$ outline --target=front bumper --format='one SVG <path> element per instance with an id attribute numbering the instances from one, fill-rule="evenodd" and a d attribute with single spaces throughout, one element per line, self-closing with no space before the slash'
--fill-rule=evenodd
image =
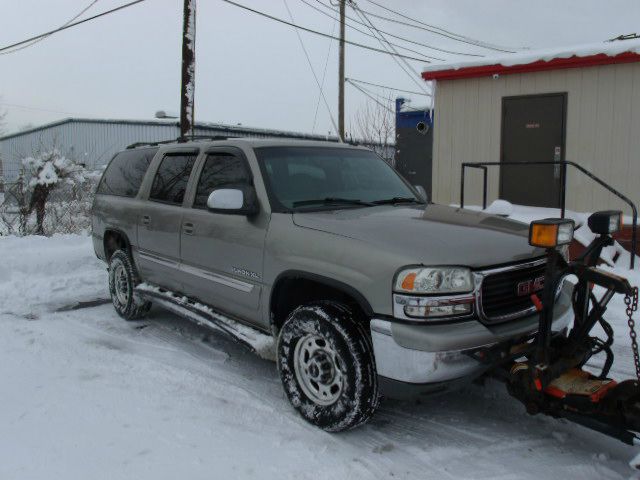
<path id="1" fill-rule="evenodd" d="M 371 319 L 371 329 L 377 372 L 382 379 L 381 383 L 390 385 L 396 382 L 418 385 L 441 385 L 466 378 L 471 380 L 484 371 L 484 366 L 467 354 L 477 349 L 524 337 L 537 331 L 539 316 L 535 314 L 497 325 L 486 325 L 475 319 L 449 324 L 408 324 L 379 319 Z M 559 332 L 567 328 L 573 320 L 569 289 L 565 286 L 556 301 L 554 312 L 553 331 Z M 392 397 L 394 392 L 383 392 Z"/>

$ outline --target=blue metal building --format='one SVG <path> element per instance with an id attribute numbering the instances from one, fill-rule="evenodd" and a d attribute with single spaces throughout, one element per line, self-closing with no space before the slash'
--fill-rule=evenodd
<path id="1" fill-rule="evenodd" d="M 396 122 L 396 139 L 395 166 L 412 185 L 422 185 L 430 198 L 432 187 L 432 157 L 433 135 L 433 110 L 425 107 L 412 107 L 406 99 L 397 97 L 395 114 Z"/>

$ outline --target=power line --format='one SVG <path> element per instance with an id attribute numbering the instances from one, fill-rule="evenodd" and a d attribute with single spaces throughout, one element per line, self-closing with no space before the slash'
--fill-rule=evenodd
<path id="1" fill-rule="evenodd" d="M 368 22 L 367 28 L 375 35 L 377 33 L 379 36 L 378 40 L 383 48 L 387 51 L 387 46 L 385 45 L 386 39 L 375 27 L 368 18 L 360 10 L 354 3 L 350 3 L 356 14 L 361 17 L 364 21 Z M 416 78 L 420 78 L 420 75 L 416 72 L 407 64 L 406 65 L 409 69 L 413 71 L 413 75 L 403 65 L 398 58 L 392 57 L 395 63 L 402 69 L 418 88 L 426 92 L 427 92 L 423 85 L 419 82 L 418 82 Z M 390 47 L 393 51 L 397 53 L 397 52 L 391 45 Z"/>
<path id="2" fill-rule="evenodd" d="M 305 27 L 296 24 L 246 6 L 230 0 L 220 0 L 226 3 L 275 21 L 295 28 L 301 30 L 335 40 L 339 40 L 337 37 L 315 30 Z M 395 55 L 387 51 L 352 41 L 345 40 L 345 43 L 368 50 L 393 56 Z M 420 62 L 431 63 L 428 59 L 420 58 L 399 54 L 395 56 L 399 56 L 409 60 L 419 61 Z M 141 2 L 145 0 L 137 0 Z"/>
<path id="3" fill-rule="evenodd" d="M 352 6 L 355 10 L 359 12 L 361 16 L 375 31 L 393 51 L 397 53 L 396 49 L 393 46 L 389 41 L 380 31 L 373 23 L 356 3 L 352 1 Z M 422 83 L 415 81 L 415 77 L 421 77 L 406 60 L 400 58 L 399 60 L 416 76 L 411 78 L 413 79 L 415 84 L 416 82 L 422 90 L 426 92 Z"/>
<path id="4" fill-rule="evenodd" d="M 429 24 L 417 19 L 412 18 L 409 16 L 398 11 L 385 6 L 379 3 L 374 0 L 365 0 L 370 3 L 380 8 L 396 15 L 400 17 L 422 25 L 431 28 L 439 30 L 444 33 L 458 37 L 467 40 L 471 41 L 475 41 L 484 46 L 500 48 L 511 48 L 489 43 L 482 40 L 476 39 L 462 35 L 456 33 L 445 29 L 436 25 Z"/>
<path id="5" fill-rule="evenodd" d="M 11 103 L 0 102 L 0 106 L 11 108 L 16 108 L 28 110 L 39 111 L 53 113 L 69 115 L 76 115 L 75 113 L 71 112 L 41 108 Z"/>
<path id="6" fill-rule="evenodd" d="M 413 49 L 397 44 L 392 44 L 401 49 L 435 60 L 445 61 L 444 59 L 427 55 L 422 52 Z M 304 4 L 318 12 L 330 18 L 335 18 L 330 14 L 323 11 L 306 0 L 299 0 Z M 363 35 L 373 38 L 377 38 L 375 36 L 367 32 L 352 25 L 347 22 L 346 25 L 353 30 L 358 32 Z M 429 47 L 425 45 L 424 46 Z"/>
<path id="7" fill-rule="evenodd" d="M 333 41 L 330 41 L 325 62 L 321 84 L 323 87 L 326 77 L 327 69 L 332 48 L 333 44 Z M 314 133 L 317 124 L 317 120 L 320 101 L 322 96 L 322 90 L 320 90 L 316 104 L 312 129 L 312 133 Z M 338 20 L 334 18 L 332 29 L 332 35 L 334 34 L 336 25 Z"/>
<path id="8" fill-rule="evenodd" d="M 5 55 L 17 52 L 23 50 L 32 46 L 46 39 L 49 36 L 45 36 L 37 39 L 32 42 L 18 47 L 12 50 L 7 51 L 0 53 L 0 55 Z M 67 21 L 61 26 L 66 26 L 73 22 L 87 11 L 100 0 L 94 0 L 77 14 Z"/>
<path id="9" fill-rule="evenodd" d="M 387 110 L 392 113 L 396 113 L 388 106 L 384 104 L 376 98 L 369 92 L 368 92 L 361 87 L 347 79 L 345 81 L 358 90 L 377 104 L 383 108 Z"/>
<path id="10" fill-rule="evenodd" d="M 385 89 L 393 91 L 408 93 L 416 95 L 426 96 L 430 96 L 432 95 L 423 92 L 419 92 L 397 88 L 379 84 L 374 83 L 360 80 L 352 78 L 348 78 L 347 80 L 358 83 Z"/>
<path id="11" fill-rule="evenodd" d="M 310 57 L 299 32 L 296 28 L 295 31 L 312 73 L 317 85 L 330 117 L 331 121 L 336 132 L 338 132 L 338 128 L 328 103 L 324 94 L 323 87 L 318 79 L 312 64 Z M 295 22 L 294 18 L 287 2 L 287 0 L 283 0 L 284 3 L 292 22 Z"/>
<path id="12" fill-rule="evenodd" d="M 516 51 L 504 49 L 482 44 L 482 42 L 478 42 L 461 37 L 436 30 L 436 29 L 418 25 L 379 15 L 369 11 L 362 11 L 365 13 L 373 17 L 386 21 L 430 32 L 459 42 L 484 48 L 505 53 L 516 53 Z"/>
<path id="13" fill-rule="evenodd" d="M 1 48 L 0 47 L 0 52 L 2 52 L 38 39 L 52 35 L 59 32 L 107 15 L 143 2 L 146 0 L 136 0 L 112 9 L 101 13 L 76 22 L 73 22 L 55 29 L 32 37 Z"/>
<path id="14" fill-rule="evenodd" d="M 396 35 L 390 32 L 379 29 L 381 30 L 378 30 L 386 35 L 403 41 L 409 43 L 444 53 L 446 53 L 463 56 L 478 57 L 484 57 L 484 55 L 465 52 L 461 52 L 432 46 L 427 44 L 418 42 L 401 36 Z M 345 17 L 353 22 L 366 27 L 367 25 L 361 21 L 349 16 Z M 314 0 L 319 4 L 325 8 L 335 12 L 335 9 L 319 0 Z M 356 28 L 354 27 L 350 25 L 351 28 Z"/>

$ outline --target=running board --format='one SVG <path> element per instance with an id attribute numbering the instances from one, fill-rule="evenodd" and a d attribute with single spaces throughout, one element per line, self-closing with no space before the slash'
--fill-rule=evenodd
<path id="1" fill-rule="evenodd" d="M 135 288 L 135 293 L 146 300 L 151 301 L 176 314 L 203 326 L 225 333 L 246 346 L 263 358 L 270 360 L 275 360 L 275 343 L 273 337 L 221 314 L 215 311 L 210 307 L 178 294 L 150 284 L 142 283 Z"/>

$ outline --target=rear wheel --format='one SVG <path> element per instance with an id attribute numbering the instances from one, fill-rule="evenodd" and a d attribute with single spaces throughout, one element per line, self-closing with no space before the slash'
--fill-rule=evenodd
<path id="1" fill-rule="evenodd" d="M 278 341 L 278 366 L 285 391 L 291 403 L 307 421 L 327 431 L 336 432 L 353 428 L 366 422 L 374 413 L 379 401 L 374 359 L 368 333 L 349 308 L 344 305 L 335 303 L 318 303 L 297 308 L 289 317 L 281 329 Z"/>
<path id="2" fill-rule="evenodd" d="M 110 257 L 109 268 L 109 289 L 113 305 L 117 313 L 123 318 L 127 320 L 134 320 L 143 317 L 150 309 L 151 303 L 141 299 L 134 293 L 134 289 L 140 282 L 137 272 L 129 254 L 123 250 L 118 250 Z"/>

